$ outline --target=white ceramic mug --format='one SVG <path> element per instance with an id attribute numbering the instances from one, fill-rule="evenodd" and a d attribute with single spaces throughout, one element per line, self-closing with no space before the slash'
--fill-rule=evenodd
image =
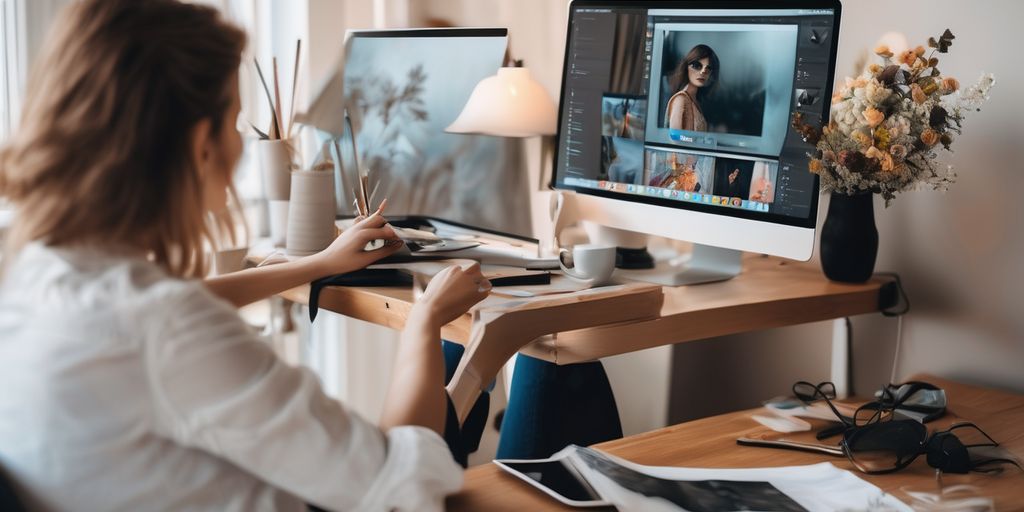
<path id="1" fill-rule="evenodd" d="M 600 285 L 607 284 L 610 280 L 615 268 L 616 254 L 616 246 L 596 244 L 575 245 L 572 250 L 573 267 L 571 268 L 565 266 L 563 257 L 570 251 L 566 249 L 559 249 L 559 265 L 566 276 L 574 280 L 591 285 Z"/>

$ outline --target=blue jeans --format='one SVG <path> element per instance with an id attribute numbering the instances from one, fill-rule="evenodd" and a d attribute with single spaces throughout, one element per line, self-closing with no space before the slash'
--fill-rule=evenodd
<path id="1" fill-rule="evenodd" d="M 593 362 L 559 366 L 549 362 L 518 354 L 510 392 L 510 398 L 502 424 L 497 458 L 526 459 L 545 458 L 570 444 L 587 445 L 623 437 L 615 400 L 606 374 L 600 362 Z M 490 399 L 488 391 L 483 392 L 460 429 L 452 404 L 449 399 L 445 433 L 445 439 L 455 459 L 466 467 L 468 454 L 476 451 L 486 424 Z M 461 345 L 444 341 L 443 348 L 446 367 L 446 383 L 451 380 L 465 349 Z"/>
<path id="2" fill-rule="evenodd" d="M 546 361 L 518 354 L 511 386 L 509 403 L 503 420 L 497 458 L 518 459 L 546 458 L 570 444 L 585 446 L 622 437 L 621 425 L 614 396 L 602 364 L 598 361 L 560 366 Z"/>

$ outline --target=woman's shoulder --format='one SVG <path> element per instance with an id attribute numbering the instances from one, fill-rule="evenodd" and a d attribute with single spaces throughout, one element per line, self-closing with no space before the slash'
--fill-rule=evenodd
<path id="1" fill-rule="evenodd" d="M 687 105 L 692 102 L 692 99 L 685 91 L 681 90 L 674 94 L 669 98 L 668 105 L 671 106 L 674 104 L 681 105 Z"/>
<path id="2" fill-rule="evenodd" d="M 13 300 L 67 315 L 83 314 L 98 317 L 116 314 L 143 316 L 146 309 L 163 310 L 186 297 L 206 301 L 203 295 L 205 288 L 201 282 L 181 279 L 170 275 L 157 265 L 140 256 L 117 251 L 86 247 L 53 247 L 31 242 L 16 254 L 5 271 L 1 289 L 6 303 Z"/>

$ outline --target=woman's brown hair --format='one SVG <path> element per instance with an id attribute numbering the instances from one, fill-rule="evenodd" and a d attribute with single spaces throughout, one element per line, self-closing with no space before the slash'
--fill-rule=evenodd
<path id="1" fill-rule="evenodd" d="M 702 101 L 708 95 L 713 92 L 718 82 L 720 61 L 713 49 L 706 45 L 702 44 L 698 44 L 692 48 L 682 60 L 678 64 L 670 80 L 670 86 L 673 94 L 682 90 L 689 84 L 689 78 L 688 69 L 691 64 L 698 61 L 703 58 L 708 58 L 710 66 L 712 70 L 708 78 L 708 83 L 703 87 L 698 89 L 695 98 L 698 102 Z"/>
<path id="2" fill-rule="evenodd" d="M 66 7 L 51 32 L 30 77 L 20 124 L 0 154 L 0 193 L 14 203 L 18 209 L 8 245 L 8 258 L 30 240 L 53 246 L 88 244 L 129 246 L 145 250 L 155 262 L 177 276 L 197 276 L 206 269 L 203 241 L 211 241 L 202 184 L 190 152 L 192 130 L 201 120 L 210 119 L 214 134 L 227 122 L 233 130 L 235 119 L 226 119 L 246 38 L 242 31 L 223 20 L 215 9 L 171 0 L 84 0 Z"/>

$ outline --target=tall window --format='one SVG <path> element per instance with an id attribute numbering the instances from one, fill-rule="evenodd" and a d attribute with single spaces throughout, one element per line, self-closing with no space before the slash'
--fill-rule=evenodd
<path id="1" fill-rule="evenodd" d="M 2 54 L 0 54 L 0 141 L 6 140 L 17 118 L 21 97 L 21 82 L 24 67 L 25 45 L 21 29 L 24 25 L 23 1 L 15 0 L 0 0 L 0 44 L 2 44 Z"/>

